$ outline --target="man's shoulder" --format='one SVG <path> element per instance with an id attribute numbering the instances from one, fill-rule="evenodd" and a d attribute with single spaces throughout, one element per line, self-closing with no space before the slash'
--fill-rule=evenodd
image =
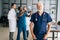
<path id="1" fill-rule="evenodd" d="M 49 13 L 47 12 L 44 12 L 48 17 Z"/>
<path id="2" fill-rule="evenodd" d="M 43 13 L 47 14 L 49 13 L 45 12 Z"/>

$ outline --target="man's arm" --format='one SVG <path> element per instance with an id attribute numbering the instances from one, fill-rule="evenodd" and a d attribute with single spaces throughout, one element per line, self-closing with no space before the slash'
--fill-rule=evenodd
<path id="1" fill-rule="evenodd" d="M 50 33 L 52 23 L 51 25 L 51 22 L 48 23 L 48 28 L 47 33 L 44 37 L 45 40 L 47 38 L 49 33 Z"/>
<path id="2" fill-rule="evenodd" d="M 52 23 L 51 25 L 51 22 L 49 22 L 48 25 L 48 32 L 46 33 L 50 33 Z"/>
<path id="3" fill-rule="evenodd" d="M 30 29 L 33 39 L 36 39 L 36 37 L 34 33 L 33 34 L 34 23 L 32 21 L 30 24 Z"/>

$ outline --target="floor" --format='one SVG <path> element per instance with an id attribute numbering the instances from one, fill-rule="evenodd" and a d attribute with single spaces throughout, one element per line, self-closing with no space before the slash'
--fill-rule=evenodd
<path id="1" fill-rule="evenodd" d="M 9 28 L 7 27 L 0 27 L 0 40 L 9 40 Z M 14 34 L 14 40 L 16 40 L 17 32 L 17 28 L 16 31 Z M 28 40 L 32 40 L 31 34 L 29 34 L 29 36 Z M 23 33 L 21 31 L 21 40 L 23 40 L 23 34 L 22 36 Z"/>
<path id="2" fill-rule="evenodd" d="M 9 28 L 7 27 L 0 27 L 0 40 L 9 40 Z M 14 34 L 14 40 L 16 40 L 17 32 L 17 28 L 16 31 Z M 29 36 L 28 40 L 32 40 L 31 34 L 29 34 Z M 21 32 L 21 40 L 23 40 L 23 37 Z M 52 40 L 52 38 L 48 38 L 48 40 Z M 54 39 L 57 40 L 57 38 Z"/>

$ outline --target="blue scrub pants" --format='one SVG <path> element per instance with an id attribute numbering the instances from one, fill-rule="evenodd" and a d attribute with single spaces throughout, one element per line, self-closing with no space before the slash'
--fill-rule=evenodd
<path id="1" fill-rule="evenodd" d="M 35 40 L 44 40 L 44 39 L 43 39 L 45 34 L 38 34 L 40 35 L 35 34 L 37 39 L 32 39 Z M 45 40 L 48 40 L 46 38 Z"/>
<path id="2" fill-rule="evenodd" d="M 18 27 L 18 29 L 17 40 L 20 40 L 20 34 L 22 30 L 23 33 L 23 39 L 26 40 L 26 27 Z"/>

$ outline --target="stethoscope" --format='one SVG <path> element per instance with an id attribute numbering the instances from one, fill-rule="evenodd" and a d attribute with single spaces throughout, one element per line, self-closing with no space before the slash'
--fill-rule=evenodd
<path id="1" fill-rule="evenodd" d="M 36 16 L 35 21 L 38 21 L 37 14 L 36 12 Z M 43 13 L 43 17 L 42 20 L 44 20 L 44 17 L 45 13 Z"/>
<path id="2" fill-rule="evenodd" d="M 36 16 L 35 20 L 38 21 L 37 17 L 37 13 L 36 12 Z"/>

